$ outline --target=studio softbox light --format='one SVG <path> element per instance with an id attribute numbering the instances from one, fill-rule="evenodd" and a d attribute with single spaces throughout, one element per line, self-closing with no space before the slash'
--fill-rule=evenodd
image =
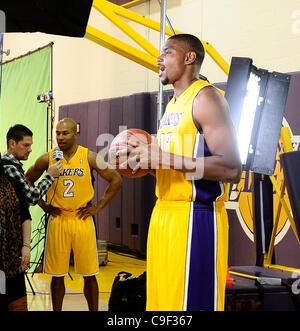
<path id="1" fill-rule="evenodd" d="M 237 57 L 233 57 L 231 63 L 226 89 L 225 96 L 228 102 L 232 119 L 237 132 L 240 155 L 243 168 L 245 171 L 251 170 L 256 173 L 272 175 L 275 169 L 275 160 L 282 122 L 286 104 L 290 81 L 290 75 L 274 72 L 270 72 L 264 69 L 259 69 L 253 65 L 252 59 Z"/>

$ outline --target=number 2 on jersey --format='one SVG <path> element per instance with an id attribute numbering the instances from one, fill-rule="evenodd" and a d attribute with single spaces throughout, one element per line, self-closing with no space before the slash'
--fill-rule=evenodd
<path id="1" fill-rule="evenodd" d="M 63 197 L 67 198 L 72 197 L 74 197 L 74 192 L 71 192 L 72 187 L 74 186 L 74 182 L 73 181 L 69 179 L 65 179 L 63 182 L 63 185 L 67 187 L 66 188 L 63 194 Z"/>

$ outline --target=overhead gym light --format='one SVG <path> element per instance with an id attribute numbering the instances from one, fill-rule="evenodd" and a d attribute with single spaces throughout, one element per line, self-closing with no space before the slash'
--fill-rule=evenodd
<path id="1" fill-rule="evenodd" d="M 252 64 L 252 58 L 233 57 L 231 63 L 229 75 L 226 88 L 225 96 L 229 104 L 231 116 L 237 132 L 241 161 L 243 166 L 243 170 L 256 172 L 261 174 L 272 175 L 274 171 L 276 154 L 280 133 L 283 116 L 285 109 L 290 82 L 290 75 L 259 69 Z"/>

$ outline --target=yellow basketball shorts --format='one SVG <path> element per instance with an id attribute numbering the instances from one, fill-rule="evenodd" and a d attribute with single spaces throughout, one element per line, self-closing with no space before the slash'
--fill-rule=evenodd
<path id="1" fill-rule="evenodd" d="M 98 258 L 96 240 L 96 233 L 94 223 L 92 217 L 90 217 L 85 220 L 78 218 L 75 212 L 69 213 L 64 212 L 62 215 L 55 217 L 51 216 L 48 221 L 45 244 L 45 248 L 43 264 L 43 273 L 54 276 L 63 276 L 69 273 L 69 267 L 71 250 L 73 251 L 75 272 L 80 275 L 85 276 L 91 276 L 97 274 L 99 270 Z"/>
<path id="2" fill-rule="evenodd" d="M 162 201 L 158 200 L 152 214 L 148 235 L 147 250 L 147 311 L 205 311 L 224 310 L 228 247 L 228 222 L 226 210 L 223 202 L 213 202 L 210 206 L 195 202 L 173 201 Z"/>

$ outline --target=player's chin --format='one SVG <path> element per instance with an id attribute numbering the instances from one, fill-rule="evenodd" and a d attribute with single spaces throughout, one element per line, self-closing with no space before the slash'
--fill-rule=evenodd
<path id="1" fill-rule="evenodd" d="M 168 85 L 169 84 L 169 80 L 167 76 L 162 76 L 161 75 L 160 80 L 163 85 Z"/>
<path id="2" fill-rule="evenodd" d="M 66 149 L 66 144 L 64 143 L 58 143 L 58 147 L 62 150 Z"/>

